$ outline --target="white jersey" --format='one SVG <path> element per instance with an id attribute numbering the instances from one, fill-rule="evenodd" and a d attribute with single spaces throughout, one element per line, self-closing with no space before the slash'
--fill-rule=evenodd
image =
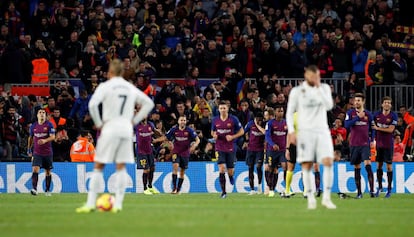
<path id="1" fill-rule="evenodd" d="M 333 108 L 333 100 L 330 87 L 327 84 L 323 83 L 318 87 L 312 87 L 305 81 L 300 85 L 292 89 L 289 96 L 286 115 L 287 124 L 289 133 L 293 133 L 295 131 L 294 126 L 294 113 L 297 112 L 297 130 L 299 131 L 304 130 L 318 132 L 329 129 L 327 118 L 327 112 Z"/>
<path id="2" fill-rule="evenodd" d="M 93 95 L 89 103 L 89 108 L 90 114 L 94 122 L 97 127 L 102 127 L 102 133 L 111 132 L 113 136 L 122 137 L 131 137 L 133 133 L 133 125 L 135 125 L 147 116 L 149 112 L 153 109 L 154 105 L 153 101 L 148 96 L 121 77 L 115 77 L 99 85 Z M 99 112 L 99 105 L 102 104 L 102 119 Z M 140 105 L 140 109 L 138 113 L 135 112 L 136 105 Z"/>

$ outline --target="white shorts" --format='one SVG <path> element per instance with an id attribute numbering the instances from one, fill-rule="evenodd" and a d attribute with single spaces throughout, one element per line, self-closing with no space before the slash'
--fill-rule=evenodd
<path id="1" fill-rule="evenodd" d="M 325 131 L 321 131 L 317 132 L 311 131 L 302 131 L 298 132 L 297 139 L 297 163 L 310 162 L 315 162 L 319 163 L 325 158 L 333 158 L 334 154 L 333 144 L 330 132 L 329 130 Z"/>
<path id="2" fill-rule="evenodd" d="M 96 162 L 105 164 L 112 163 L 134 163 L 134 156 L 132 138 L 127 138 L 112 136 L 108 134 L 101 134 L 98 139 L 97 143 L 96 152 L 94 160 Z"/>

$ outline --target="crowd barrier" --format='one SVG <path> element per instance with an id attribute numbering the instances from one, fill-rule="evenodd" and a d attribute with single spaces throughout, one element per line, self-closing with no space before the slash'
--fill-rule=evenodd
<path id="1" fill-rule="evenodd" d="M 53 176 L 52 192 L 57 193 L 82 193 L 87 192 L 89 181 L 93 167 L 93 163 L 54 163 Z M 211 162 L 190 162 L 182 188 L 182 193 L 213 193 L 220 192 L 219 175 L 217 163 Z M 0 163 L 0 193 L 28 193 L 31 188 L 31 164 L 28 162 Z M 414 193 L 414 163 L 393 163 L 394 177 L 392 187 L 392 193 Z M 342 162 L 334 163 L 334 182 L 332 192 L 338 192 L 349 193 L 356 192 L 356 187 L 354 183 L 354 168 L 348 163 Z M 161 162 L 156 164 L 156 170 L 154 176 L 154 187 L 163 193 L 171 193 L 171 177 L 172 165 L 168 162 Z M 244 193 L 250 191 L 248 179 L 248 169 L 244 162 L 237 162 L 235 169 L 235 184 L 231 185 L 227 178 L 227 193 L 231 192 Z M 132 193 L 143 193 L 142 178 L 142 170 L 137 170 L 135 165 L 132 164 L 127 166 L 128 178 L 127 192 Z M 104 171 L 105 184 L 100 192 L 114 192 L 115 188 L 113 175 L 114 165 L 107 165 Z M 301 180 L 301 175 L 300 168 L 297 167 L 294 172 L 292 186 L 292 192 L 302 192 L 303 188 Z M 361 169 L 362 177 L 361 181 L 363 189 L 368 193 L 368 181 L 365 169 Z M 284 187 L 283 172 L 279 172 L 278 182 L 276 188 L 278 192 L 284 191 Z M 43 170 L 39 176 L 39 184 L 38 191 L 43 192 L 45 176 Z M 384 172 L 383 187 L 387 187 L 387 179 L 386 172 Z M 374 175 L 377 166 L 373 164 Z M 255 174 L 255 182 L 257 187 L 257 177 Z M 377 185 L 375 174 L 375 187 Z M 321 167 L 321 173 L 323 173 L 323 167 Z"/>
<path id="2" fill-rule="evenodd" d="M 368 88 L 366 92 L 367 96 L 366 103 L 366 107 L 368 110 L 375 111 L 380 109 L 381 99 L 385 96 L 391 96 L 393 99 L 393 107 L 396 111 L 400 105 L 405 105 L 409 108 L 414 106 L 413 102 L 414 100 L 414 85 L 375 85 Z M 4 87 L 7 88 L 11 88 L 11 94 L 20 96 L 24 95 L 33 94 L 40 96 L 45 96 L 49 95 L 50 87 L 63 79 L 50 79 L 49 84 L 10 84 Z M 150 80 L 152 84 L 157 86 L 158 92 L 162 86 L 168 81 L 178 84 L 183 85 L 185 84 L 185 78 L 154 78 Z M 344 91 L 345 85 L 345 80 L 327 78 L 323 78 L 322 81 L 329 84 L 333 85 L 336 91 Z M 292 86 L 298 85 L 304 78 L 278 78 L 276 81 L 282 85 L 292 84 Z M 64 81 L 68 81 L 75 90 L 75 97 L 79 96 L 79 89 L 83 87 L 81 80 L 76 78 L 71 78 Z M 220 78 L 199 78 L 199 86 L 203 89 L 207 87 L 218 80 Z M 246 78 L 245 83 L 254 83 L 255 79 Z"/>

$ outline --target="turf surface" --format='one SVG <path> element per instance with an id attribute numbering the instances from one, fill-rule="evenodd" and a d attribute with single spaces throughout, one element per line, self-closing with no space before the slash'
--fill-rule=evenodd
<path id="1" fill-rule="evenodd" d="M 0 194 L 0 236 L 4 237 L 13 236 L 54 236 L 58 237 L 93 236 L 105 237 L 110 236 L 166 236 L 209 236 L 299 236 L 303 237 L 312 236 L 411 236 L 412 232 L 414 195 L 406 194 L 393 195 L 390 199 L 379 198 L 371 199 L 366 195 L 362 200 L 348 199 L 339 199 L 335 193 L 333 200 L 339 209 L 334 210 L 328 210 L 320 206 L 320 198 L 317 210 L 306 210 L 306 200 L 299 195 L 289 199 L 282 199 L 278 197 L 271 198 L 261 195 L 233 194 L 228 195 L 227 199 L 220 199 L 218 194 L 185 194 L 179 195 L 161 194 L 150 196 L 145 196 L 141 194 L 127 194 L 124 203 L 124 209 L 120 214 L 104 213 L 76 214 L 74 209 L 86 201 L 86 194 L 55 194 L 51 197 L 47 197 L 42 194 L 35 196 L 28 194 Z"/>

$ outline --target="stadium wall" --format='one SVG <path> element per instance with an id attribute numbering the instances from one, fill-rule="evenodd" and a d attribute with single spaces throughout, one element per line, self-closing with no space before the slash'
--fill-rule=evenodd
<path id="1" fill-rule="evenodd" d="M 88 182 L 93 168 L 93 163 L 54 163 L 53 176 L 52 192 L 57 193 L 83 193 L 87 191 Z M 219 176 L 217 164 L 213 162 L 190 162 L 186 175 L 182 190 L 183 193 L 214 193 L 220 191 Z M 31 162 L 6 162 L 0 164 L 0 193 L 28 193 L 31 188 Z M 393 193 L 414 193 L 414 163 L 393 163 L 394 172 L 393 187 Z M 333 192 L 351 193 L 356 191 L 353 168 L 349 163 L 344 163 L 340 162 L 335 164 L 334 171 L 335 176 Z M 157 163 L 154 178 L 154 185 L 160 192 L 171 193 L 171 163 Z M 237 192 L 242 193 L 250 191 L 249 188 L 247 167 L 244 162 L 237 162 L 235 172 L 235 185 L 231 186 L 227 178 L 227 192 Z M 135 169 L 135 165 L 128 165 L 127 169 L 129 176 L 128 181 L 127 192 L 132 193 L 143 193 L 142 178 L 142 170 Z M 105 179 L 105 188 L 102 192 L 114 192 L 114 165 L 108 165 L 105 169 L 104 175 Z M 292 188 L 294 192 L 302 192 L 302 186 L 300 169 L 297 166 L 293 177 Z M 279 172 L 279 177 L 276 191 L 280 192 L 284 190 L 283 172 Z M 368 192 L 368 181 L 365 169 L 361 169 L 362 175 L 362 187 Z M 39 184 L 38 191 L 43 192 L 45 176 L 43 170 L 39 176 Z M 383 186 L 387 188 L 387 179 L 386 172 L 384 172 Z M 373 164 L 374 175 L 377 165 Z M 375 178 L 375 186 L 377 186 L 376 177 Z M 257 183 L 257 176 L 254 181 Z"/>

